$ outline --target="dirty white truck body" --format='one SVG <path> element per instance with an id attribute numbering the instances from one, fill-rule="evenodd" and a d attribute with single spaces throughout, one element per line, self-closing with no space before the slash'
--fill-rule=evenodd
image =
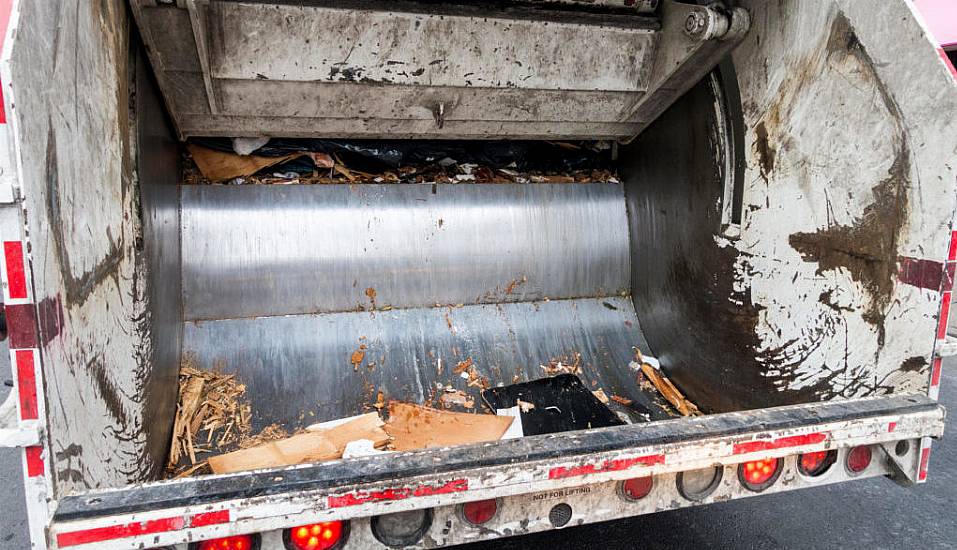
<path id="1" fill-rule="evenodd" d="M 953 76 L 906 1 L 738 1 L 733 8 L 662 2 L 394 3 L 114 0 L 72 2 L 0 1 L 6 32 L 3 46 L 0 199 L 3 286 L 15 385 L 2 430 L 3 444 L 21 447 L 34 548 L 105 549 L 175 547 L 234 534 L 255 534 L 262 550 L 283 548 L 283 529 L 325 521 L 348 521 L 346 548 L 380 547 L 369 526 L 374 516 L 428 508 L 432 522 L 409 546 L 438 547 L 757 495 L 737 475 L 742 462 L 781 457 L 781 473 L 763 492 L 770 493 L 881 475 L 906 484 L 926 481 L 932 439 L 942 434 L 944 412 L 936 402 L 957 248 L 952 228 L 957 192 L 957 90 Z M 369 383 L 395 398 L 421 401 L 438 375 L 426 352 L 456 349 L 507 370 L 493 384 L 529 377 L 550 357 L 576 352 L 602 385 L 633 381 L 632 346 L 658 357 L 666 374 L 709 415 L 237 474 L 162 481 L 176 399 L 177 372 L 184 353 L 234 370 L 246 380 L 255 410 L 289 419 L 307 409 L 321 417 L 361 412 L 363 380 L 354 379 L 348 353 L 360 334 L 371 336 L 370 352 L 388 359 Z M 514 185 L 193 187 L 177 185 L 177 140 L 193 136 L 261 136 L 379 139 L 600 139 L 617 141 L 621 183 Z M 497 514 L 481 527 L 464 521 L 461 505 L 497 498 Z M 799 471 L 800 454 L 834 450 L 833 466 L 817 478 Z M 630 500 L 620 483 L 649 476 L 654 483 L 646 497 Z M 873 460 L 859 473 L 845 466 L 851 448 L 868 446 Z M 391 311 L 355 311 L 368 286 Z M 683 487 L 682 477 L 706 479 L 700 494 Z M 520 293 L 500 291 L 518 276 L 528 283 Z M 457 330 L 445 330 L 448 311 Z"/>

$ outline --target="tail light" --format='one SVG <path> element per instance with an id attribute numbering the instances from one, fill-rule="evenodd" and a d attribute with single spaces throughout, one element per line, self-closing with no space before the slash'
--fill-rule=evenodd
<path id="1" fill-rule="evenodd" d="M 822 475 L 836 462 L 837 454 L 836 450 L 823 451 L 801 454 L 798 458 L 798 469 L 804 476 L 815 477 Z"/>
<path id="2" fill-rule="evenodd" d="M 258 537 L 254 535 L 238 535 L 233 536 L 203 541 L 199 542 L 195 548 L 198 550 L 257 550 L 259 545 Z"/>
<path id="3" fill-rule="evenodd" d="M 328 550 L 340 548 L 348 537 L 349 524 L 341 521 L 331 521 L 294 527 L 283 532 L 283 540 L 287 550 Z"/>
<path id="4" fill-rule="evenodd" d="M 374 536 L 378 541 L 388 546 L 399 547 L 414 545 L 422 539 L 431 526 L 433 515 L 431 509 L 401 512 L 373 517 L 371 521 L 371 529 Z"/>
<path id="5" fill-rule="evenodd" d="M 783 464 L 783 459 L 777 458 L 768 458 L 746 462 L 739 465 L 738 472 L 739 480 L 745 488 L 754 492 L 759 492 L 763 491 L 775 483 L 781 472 Z"/>
<path id="6" fill-rule="evenodd" d="M 870 465 L 872 457 L 872 451 L 870 446 L 865 445 L 852 448 L 848 453 L 846 459 L 846 467 L 849 472 L 853 474 L 858 474 L 864 471 Z"/>
<path id="7" fill-rule="evenodd" d="M 653 487 L 653 476 L 629 479 L 621 483 L 619 490 L 620 495 L 627 500 L 634 501 L 640 500 L 649 494 Z"/>
<path id="8" fill-rule="evenodd" d="M 685 498 L 692 501 L 701 501 L 713 493 L 719 486 L 723 476 L 723 467 L 708 468 L 678 473 L 676 481 L 679 493 Z"/>
<path id="9" fill-rule="evenodd" d="M 499 504 L 496 499 L 466 503 L 462 505 L 461 510 L 462 516 L 466 522 L 474 526 L 482 525 L 488 522 L 495 517 Z"/>

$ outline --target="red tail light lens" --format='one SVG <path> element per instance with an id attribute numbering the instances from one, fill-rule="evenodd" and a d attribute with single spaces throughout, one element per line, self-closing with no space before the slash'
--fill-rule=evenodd
<path id="1" fill-rule="evenodd" d="M 254 550 L 254 538 L 250 535 L 239 535 L 234 536 L 204 541 L 199 543 L 198 550 Z"/>
<path id="2" fill-rule="evenodd" d="M 287 550 L 328 550 L 340 547 L 348 532 L 348 525 L 340 521 L 333 521 L 300 526 L 288 529 L 284 533 L 284 542 Z"/>
<path id="3" fill-rule="evenodd" d="M 467 522 L 474 526 L 478 526 L 484 524 L 493 519 L 497 512 L 498 506 L 498 502 L 494 499 L 467 503 L 462 506 L 462 515 Z"/>
<path id="4" fill-rule="evenodd" d="M 783 460 L 775 457 L 742 463 L 739 467 L 738 472 L 739 479 L 744 487 L 752 491 L 759 492 L 764 490 L 772 485 L 776 480 L 780 474 Z"/>
<path id="5" fill-rule="evenodd" d="M 810 477 L 816 477 L 825 473 L 836 460 L 837 454 L 838 453 L 834 450 L 801 454 L 798 458 L 798 468 L 801 473 Z"/>
<path id="6" fill-rule="evenodd" d="M 863 472 L 870 465 L 872 457 L 872 451 L 870 446 L 859 446 L 851 449 L 848 453 L 846 459 L 846 466 L 849 472 L 856 474 Z"/>
<path id="7" fill-rule="evenodd" d="M 623 482 L 620 487 L 620 494 L 627 500 L 636 501 L 642 499 L 650 493 L 653 487 L 653 477 L 650 476 L 646 477 L 629 479 Z"/>

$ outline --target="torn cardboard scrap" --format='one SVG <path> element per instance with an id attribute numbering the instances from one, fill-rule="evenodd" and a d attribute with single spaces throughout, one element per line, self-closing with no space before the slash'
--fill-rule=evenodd
<path id="1" fill-rule="evenodd" d="M 383 424 L 377 413 L 369 413 L 340 422 L 330 427 L 322 424 L 308 427 L 305 432 L 288 438 L 210 458 L 208 462 L 213 473 L 228 473 L 266 468 L 279 467 L 341 458 L 349 442 L 360 440 L 370 440 L 374 448 L 382 448 L 389 442 L 389 436 L 382 428 Z"/>
<path id="2" fill-rule="evenodd" d="M 270 157 L 253 155 L 243 156 L 238 154 L 211 149 L 195 144 L 187 144 L 187 148 L 200 171 L 205 178 L 212 182 L 220 182 L 243 176 L 250 176 L 265 168 L 278 165 L 293 159 L 305 156 L 312 159 L 317 167 L 330 168 L 334 166 L 334 162 L 330 156 L 324 153 L 308 152 L 304 151 L 291 153 L 283 156 Z"/>
<path id="3" fill-rule="evenodd" d="M 384 428 L 392 440 L 391 448 L 398 451 L 405 451 L 500 440 L 514 421 L 514 417 L 482 414 L 474 414 L 443 411 L 423 406 L 397 402 L 389 402 L 389 419 Z"/>

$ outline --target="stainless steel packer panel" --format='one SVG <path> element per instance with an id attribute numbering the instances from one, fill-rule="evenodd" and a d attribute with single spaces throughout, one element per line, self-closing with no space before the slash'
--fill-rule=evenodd
<path id="1" fill-rule="evenodd" d="M 428 307 L 437 304 L 475 304 L 620 295 L 629 289 L 631 265 L 624 197 L 621 185 L 603 184 L 481 185 L 243 186 L 186 186 L 182 192 L 184 310 L 187 321 L 349 311 L 374 308 L 397 308 Z"/>
<path id="2" fill-rule="evenodd" d="M 256 430 L 276 422 L 290 427 L 367 412 L 381 390 L 385 398 L 421 403 L 443 393 L 436 388 L 436 382 L 469 392 L 478 408 L 482 406 L 478 390 L 452 371 L 458 362 L 472 358 L 478 374 L 487 378 L 492 386 L 545 377 L 542 365 L 557 360 L 580 367 L 582 379 L 588 387 L 635 400 L 632 410 L 647 409 L 655 419 L 665 414 L 637 385 L 635 374 L 627 366 L 632 358 L 632 346 L 645 347 L 633 306 L 627 297 L 466 306 L 459 308 L 421 308 L 402 310 L 305 315 L 185 323 L 184 354 L 195 358 L 199 364 L 235 373 L 248 386 Z M 351 364 L 351 356 L 365 345 L 363 360 L 357 369 Z"/>

